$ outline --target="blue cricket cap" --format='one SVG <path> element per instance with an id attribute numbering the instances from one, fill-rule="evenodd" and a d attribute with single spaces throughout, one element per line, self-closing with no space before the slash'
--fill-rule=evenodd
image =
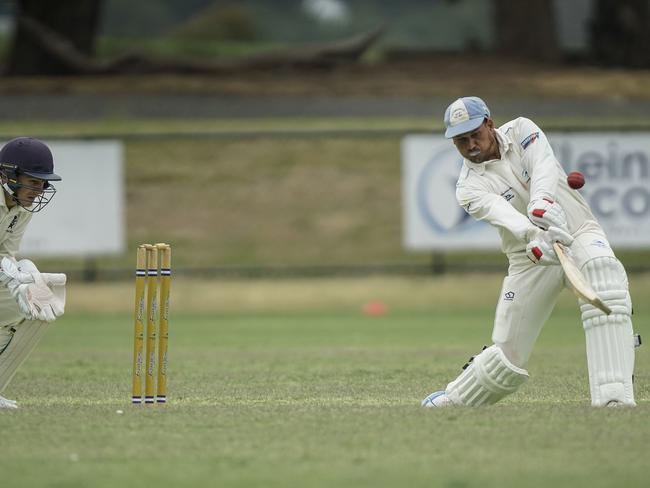
<path id="1" fill-rule="evenodd" d="M 459 98 L 447 107 L 444 117 L 444 123 L 446 128 L 445 137 L 449 139 L 476 129 L 482 124 L 485 119 L 490 117 L 490 112 L 484 101 L 478 97 L 472 96 Z"/>

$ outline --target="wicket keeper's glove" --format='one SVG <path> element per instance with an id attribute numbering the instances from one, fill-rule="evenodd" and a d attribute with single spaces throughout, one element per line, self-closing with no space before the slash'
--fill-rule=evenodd
<path id="1" fill-rule="evenodd" d="M 31 318 L 48 322 L 52 322 L 65 313 L 65 288 L 66 278 L 65 274 L 57 273 L 32 273 L 33 283 L 19 285 L 17 292 L 17 300 L 21 309 L 27 305 L 30 310 Z"/>
<path id="2" fill-rule="evenodd" d="M 17 298 L 17 290 L 20 285 L 26 283 L 34 281 L 31 274 L 20 270 L 14 258 L 4 257 L 0 261 L 0 284 L 6 287 L 10 293 L 17 301 L 21 314 L 31 320 L 31 311 L 29 306 Z"/>
<path id="3" fill-rule="evenodd" d="M 40 320 L 51 322 L 64 313 L 65 301 L 65 288 L 66 278 L 65 274 L 55 273 L 40 273 L 32 261 L 26 260 L 17 261 L 6 257 L 0 261 L 0 284 L 6 286 L 16 301 L 21 314 L 31 320 Z"/>

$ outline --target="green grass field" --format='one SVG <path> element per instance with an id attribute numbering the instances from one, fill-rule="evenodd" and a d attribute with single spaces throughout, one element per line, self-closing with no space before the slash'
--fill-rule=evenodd
<path id="1" fill-rule="evenodd" d="M 518 393 L 491 408 L 422 411 L 420 400 L 455 377 L 469 357 L 489 343 L 500 278 L 491 274 L 435 277 L 273 280 L 200 282 L 174 278 L 170 352 L 170 403 L 163 407 L 131 407 L 132 283 L 69 283 L 67 314 L 58 321 L 3 395 L 21 402 L 19 411 L 0 411 L 0 482 L 3 487 L 259 486 L 352 487 L 572 487 L 647 486 L 645 454 L 650 431 L 650 360 L 645 346 L 637 353 L 637 409 L 596 410 L 590 407 L 583 335 L 573 297 L 567 291 L 541 337 L 529 366 L 531 380 Z M 135 244 L 155 240 L 173 243 L 175 269 L 187 267 L 407 263 L 429 266 L 431 255 L 407 253 L 401 243 L 400 133 L 440 131 L 440 113 L 424 118 L 129 119 L 117 106 L 112 117 L 90 121 L 38 120 L 0 122 L 0 134 L 11 136 L 119 138 L 125 135 L 127 253 L 97 260 L 98 268 L 133 270 Z M 1 78 L 0 88 L 8 93 L 150 94 L 220 94 L 224 96 L 331 96 L 451 98 L 469 93 L 498 98 L 555 97 L 600 100 L 650 98 L 650 73 L 578 67 L 567 69 L 473 59 L 449 71 L 447 58 L 426 66 L 360 67 L 328 73 L 283 73 L 217 77 L 201 76 L 147 76 L 60 78 Z M 537 120 L 547 131 L 570 128 L 649 129 L 649 118 L 555 118 Z M 636 331 L 650 338 L 650 275 L 632 275 Z M 506 263 L 496 252 L 446 255 L 449 263 Z M 37 260 L 46 271 L 75 271 L 87 264 L 83 259 Z M 365 317 L 360 309 L 371 300 L 383 300 L 391 309 L 385 317 Z M 626 266 L 648 266 L 648 250 L 618 254 Z M 169 45 L 150 46 L 168 53 Z"/>
<path id="2" fill-rule="evenodd" d="M 589 406 L 583 335 L 573 297 L 567 291 L 543 332 L 529 366 L 531 380 L 521 391 L 496 406 L 480 409 L 421 411 L 419 401 L 454 377 L 467 358 L 488 343 L 500 277 L 470 275 L 460 278 L 384 278 L 335 280 L 195 282 L 175 282 L 173 293 L 169 405 L 149 408 L 129 405 L 132 317 L 130 284 L 70 285 L 68 313 L 53 328 L 4 394 L 21 402 L 21 410 L 0 412 L 0 430 L 5 450 L 0 462 L 3 486 L 101 487 L 160 486 L 438 486 L 453 487 L 648 486 L 644 455 L 650 430 L 650 358 L 643 347 L 637 357 L 637 409 L 594 409 Z M 649 275 L 632 277 L 637 332 L 650 334 Z M 391 309 L 384 317 L 365 317 L 359 309 L 371 299 L 382 299 Z"/>

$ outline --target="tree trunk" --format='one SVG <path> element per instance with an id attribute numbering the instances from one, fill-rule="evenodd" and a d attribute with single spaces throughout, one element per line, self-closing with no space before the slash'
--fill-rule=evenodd
<path id="1" fill-rule="evenodd" d="M 7 75 L 63 75 L 72 74 L 70 66 L 53 56 L 38 42 L 34 38 L 25 24 L 30 19 L 35 20 L 68 41 L 76 51 L 89 57 L 93 56 L 102 0 L 65 0 L 65 2 L 36 0 L 16 0 L 16 27 L 7 65 Z"/>
<path id="2" fill-rule="evenodd" d="M 590 28 L 590 44 L 592 48 L 592 57 L 595 62 L 602 65 L 638 68 L 650 67 L 650 30 L 648 26 L 650 22 L 650 2 L 646 0 L 597 0 Z"/>
<path id="3" fill-rule="evenodd" d="M 58 67 L 57 74 L 86 75 L 119 74 L 189 73 L 218 74 L 249 71 L 263 71 L 293 69 L 331 69 L 341 65 L 356 63 L 363 54 L 382 35 L 382 28 L 345 40 L 331 43 L 264 53 L 235 60 L 210 59 L 206 60 L 194 60 L 183 57 L 167 57 L 161 58 L 136 53 L 126 54 L 109 60 L 98 60 L 80 51 L 65 37 L 32 17 L 22 16 L 21 24 L 24 36 L 47 57 L 50 62 Z M 12 73 L 15 74 L 53 74 L 37 71 L 33 73 Z"/>
<path id="4" fill-rule="evenodd" d="M 493 0 L 495 35 L 495 50 L 498 54 L 509 57 L 529 59 L 533 61 L 557 62 L 561 60 L 562 56 L 557 37 L 557 32 L 553 0 Z"/>

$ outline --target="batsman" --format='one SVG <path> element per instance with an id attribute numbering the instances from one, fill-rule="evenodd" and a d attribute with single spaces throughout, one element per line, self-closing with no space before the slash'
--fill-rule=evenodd
<path id="1" fill-rule="evenodd" d="M 17 370 L 33 350 L 51 323 L 64 313 L 66 275 L 58 273 L 40 273 L 34 263 L 26 259 L 16 260 L 22 238 L 33 214 L 43 209 L 50 201 L 57 189 L 49 182 L 62 180 L 54 171 L 54 160 L 49 147 L 40 140 L 27 137 L 19 137 L 8 142 L 0 151 L 0 179 L 4 199 L 0 197 L 0 396 L 10 382 Z M 16 401 L 0 397 L 0 409 L 18 409 Z"/>
<path id="2" fill-rule="evenodd" d="M 633 383 L 635 344 L 631 318 L 632 308 L 625 269 L 613 253 L 606 236 L 583 197 L 567 184 L 565 172 L 555 156 L 543 131 L 531 120 L 520 117 L 496 128 L 485 101 L 473 96 L 458 99 L 447 108 L 444 117 L 445 137 L 452 140 L 464 160 L 456 188 L 456 198 L 464 210 L 475 219 L 487 222 L 497 229 L 501 238 L 501 247 L 509 262 L 508 274 L 503 281 L 493 325 L 492 344 L 473 357 L 458 376 L 442 390 L 431 394 L 421 402 L 426 408 L 489 405 L 518 390 L 528 379 L 527 365 L 536 339 L 552 311 L 560 292 L 568 285 L 553 246 L 556 241 L 569 248 L 579 269 L 612 313 L 606 314 L 587 301 L 578 300 L 585 334 L 591 401 L 593 406 L 635 406 Z"/>

